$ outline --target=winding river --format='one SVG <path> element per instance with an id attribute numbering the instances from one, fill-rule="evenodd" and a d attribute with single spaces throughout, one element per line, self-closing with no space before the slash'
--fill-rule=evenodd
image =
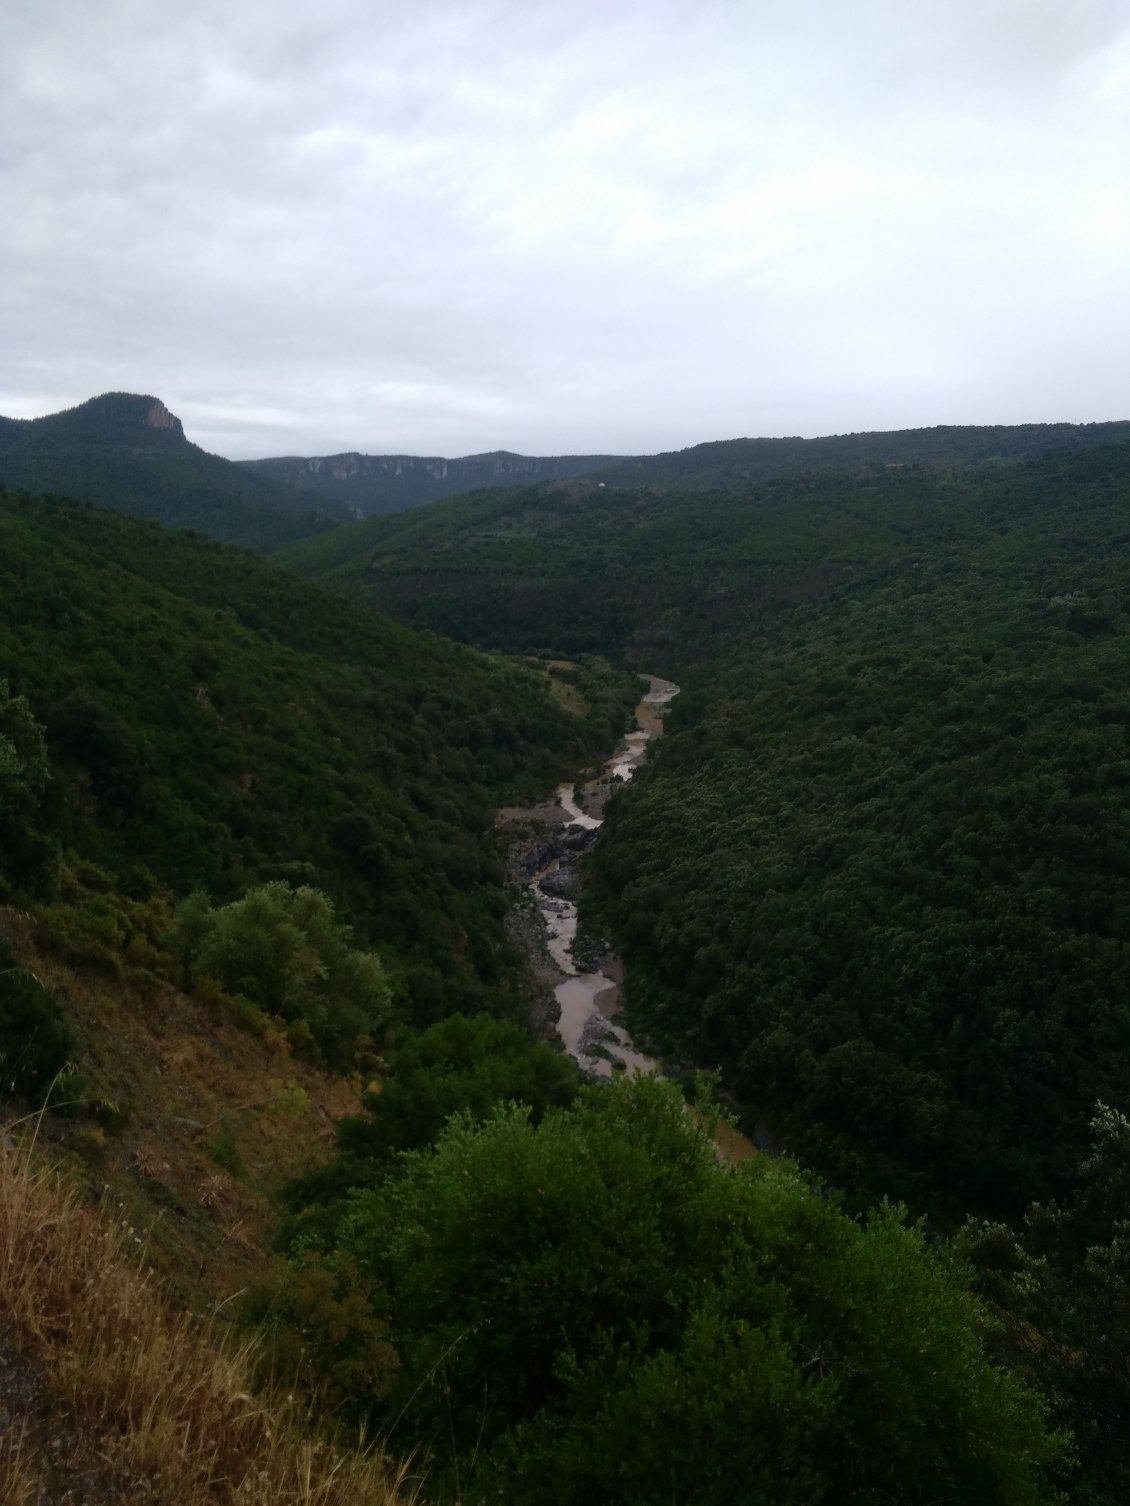
<path id="1" fill-rule="evenodd" d="M 659 1070 L 659 1062 L 635 1049 L 626 1029 L 616 1019 L 620 1009 L 620 980 L 603 972 L 582 972 L 571 954 L 577 928 L 577 907 L 574 901 L 545 894 L 538 885 L 558 864 L 557 860 L 531 878 L 529 888 L 546 923 L 550 955 L 565 976 L 554 990 L 561 1011 L 557 1028 L 566 1049 L 588 1075 L 608 1079 L 616 1072 L 647 1072 Z M 559 786 L 556 799 L 574 826 L 593 830 L 601 825 L 600 811 L 612 784 L 630 779 L 645 757 L 648 742 L 662 732 L 664 712 L 680 688 L 672 682 L 649 675 L 649 687 L 636 709 L 636 725 L 605 765 L 603 776 L 585 786 L 582 809 L 576 802 L 572 785 Z"/>

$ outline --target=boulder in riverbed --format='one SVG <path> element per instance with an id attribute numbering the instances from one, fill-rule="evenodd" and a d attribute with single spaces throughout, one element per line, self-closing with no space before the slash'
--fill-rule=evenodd
<path id="1" fill-rule="evenodd" d="M 580 879 L 576 868 L 567 865 L 563 865 L 553 871 L 546 874 L 539 880 L 538 887 L 542 893 L 553 897 L 572 901 L 578 899 L 580 894 Z"/>
<path id="2" fill-rule="evenodd" d="M 599 828 L 572 825 L 554 834 L 555 844 L 562 851 L 574 854 L 588 852 L 595 846 L 599 835 Z"/>

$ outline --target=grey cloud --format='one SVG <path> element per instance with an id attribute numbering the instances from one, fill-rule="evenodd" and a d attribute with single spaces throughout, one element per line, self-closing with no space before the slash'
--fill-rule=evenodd
<path id="1" fill-rule="evenodd" d="M 0 412 L 41 413 L 114 386 L 159 391 L 200 443 L 232 455 L 359 448 L 457 453 L 503 445 L 533 451 L 658 449 L 741 432 L 816 432 L 917 423 L 1120 417 L 1127 408 L 1127 76 L 1130 36 L 1122 6 L 1095 1 L 929 0 L 918 6 L 799 0 L 794 4 L 425 1 L 413 7 L 334 0 L 279 9 L 254 0 L 168 9 L 126 0 L 41 6 L 16 1 L 0 68 L 8 156 L 0 180 L 10 212 L 0 293 Z"/>

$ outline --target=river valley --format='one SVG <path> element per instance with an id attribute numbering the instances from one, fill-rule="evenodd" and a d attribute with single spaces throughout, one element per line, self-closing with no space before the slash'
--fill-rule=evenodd
<path id="1" fill-rule="evenodd" d="M 615 962 L 603 962 L 610 971 L 583 971 L 572 952 L 577 933 L 577 901 L 571 897 L 571 866 L 556 856 L 529 880 L 529 888 L 547 930 L 548 952 L 563 975 L 553 992 L 561 1013 L 556 1027 L 565 1048 L 590 1077 L 610 1078 L 614 1072 L 658 1072 L 658 1062 L 635 1049 L 629 1034 L 615 1016 L 619 1014 L 619 969 Z M 588 846 L 585 834 L 600 829 L 604 800 L 614 784 L 631 778 L 645 758 L 649 742 L 663 730 L 663 715 L 681 687 L 653 674 L 636 710 L 636 728 L 627 735 L 606 764 L 600 778 L 586 784 L 581 809 L 572 785 L 559 785 L 556 799 L 568 822 L 562 836 Z"/>
<path id="2" fill-rule="evenodd" d="M 544 950 L 539 937 L 537 951 L 551 959 L 554 1027 L 566 1051 L 590 1078 L 608 1081 L 615 1075 L 663 1071 L 660 1062 L 637 1049 L 619 1013 L 623 967 L 617 958 L 606 955 L 592 959 L 575 953 L 579 883 L 576 860 L 595 845 L 607 798 L 618 782 L 631 779 L 645 758 L 649 742 L 662 733 L 664 715 L 680 688 L 673 682 L 650 675 L 648 688 L 635 709 L 636 724 L 606 761 L 600 775 L 579 787 L 564 783 L 557 788 L 553 802 L 534 808 L 508 808 L 498 813 L 501 820 L 522 824 L 542 833 L 523 846 L 520 871 L 544 931 Z M 716 1125 L 713 1133 L 720 1153 L 735 1163 L 758 1153 L 754 1144 L 725 1118 Z"/>

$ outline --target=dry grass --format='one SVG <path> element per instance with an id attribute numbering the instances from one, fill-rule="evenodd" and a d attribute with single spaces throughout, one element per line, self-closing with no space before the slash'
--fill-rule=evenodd
<path id="1" fill-rule="evenodd" d="M 577 666 L 570 660 L 552 660 L 546 662 L 544 670 L 545 680 L 552 700 L 566 713 L 578 718 L 586 716 L 591 709 L 590 704 L 579 688 L 570 682 L 559 677 L 561 672 L 574 670 Z"/>
<path id="2" fill-rule="evenodd" d="M 126 1501 L 198 1506 L 389 1506 L 415 1499 L 403 1469 L 396 1470 L 378 1453 L 312 1441 L 302 1411 L 268 1406 L 249 1392 L 251 1350 L 234 1346 L 216 1318 L 204 1323 L 173 1310 L 144 1266 L 144 1248 L 133 1231 L 83 1203 L 37 1156 L 31 1141 L 17 1147 L 8 1137 L 0 1149 L 0 1388 L 0 1498 L 8 1506 L 38 1506 L 65 1500 L 77 1506 L 123 1506 Z"/>
<path id="3" fill-rule="evenodd" d="M 322 1163 L 332 1151 L 334 1122 L 360 1110 L 361 1080 L 328 1073 L 293 1055 L 284 1038 L 272 1028 L 263 1036 L 239 1027 L 230 1014 L 231 1000 L 189 996 L 169 984 L 138 985 L 128 976 L 111 978 L 67 963 L 40 945 L 35 919 L 0 905 L 0 933 L 16 957 L 62 1001 L 77 1042 L 75 1058 L 82 1075 L 83 1111 L 72 1118 L 51 1115 L 41 1129 L 53 1154 L 70 1160 L 129 1222 L 148 1233 L 150 1261 L 184 1307 L 204 1311 L 267 1273 L 278 1221 L 277 1188 Z M 229 1134 L 236 1157 L 229 1165 L 218 1164 L 213 1150 L 221 1133 Z"/>

